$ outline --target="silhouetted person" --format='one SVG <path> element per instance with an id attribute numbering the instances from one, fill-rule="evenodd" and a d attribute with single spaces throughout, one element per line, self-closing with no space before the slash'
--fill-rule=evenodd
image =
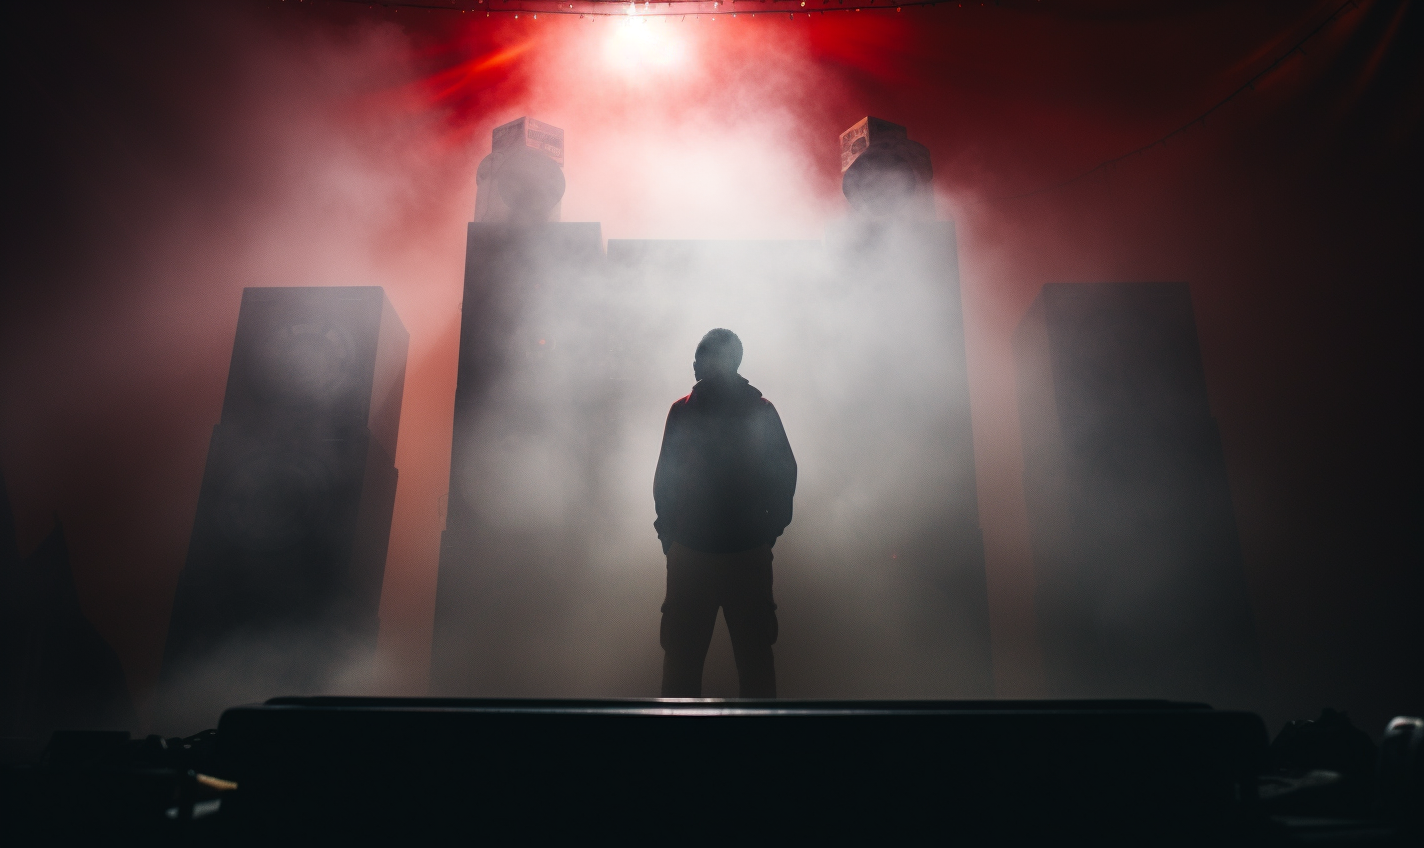
<path id="1" fill-rule="evenodd" d="M 772 588 L 772 546 L 791 519 L 797 466 L 780 419 L 773 405 L 737 373 L 744 352 L 739 338 L 728 329 L 709 330 L 697 347 L 693 367 L 696 384 L 689 395 L 675 402 L 669 412 L 654 482 L 657 533 L 667 557 L 667 589 L 659 638 L 665 654 L 661 694 L 666 697 L 699 697 L 703 667 L 719 608 L 724 611 L 738 670 L 741 697 L 775 698 L 775 676 L 772 650 L 778 631 Z"/>

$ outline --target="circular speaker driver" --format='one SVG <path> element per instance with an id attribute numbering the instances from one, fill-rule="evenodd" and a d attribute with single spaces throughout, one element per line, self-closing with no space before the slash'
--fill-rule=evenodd
<path id="1" fill-rule="evenodd" d="M 323 463 L 311 457 L 295 453 L 269 454 L 257 453 L 230 475 L 223 488 L 220 515 L 224 533 L 234 545 L 245 550 L 268 553 L 290 547 L 304 540 L 324 517 L 333 487 L 329 472 Z"/>

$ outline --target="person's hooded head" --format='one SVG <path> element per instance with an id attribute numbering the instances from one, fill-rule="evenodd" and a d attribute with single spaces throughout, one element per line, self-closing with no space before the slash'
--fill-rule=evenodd
<path id="1" fill-rule="evenodd" d="M 706 379 L 736 375 L 743 356 L 743 346 L 737 335 L 728 329 L 716 328 L 706 333 L 697 346 L 693 364 L 694 376 L 699 382 Z"/>

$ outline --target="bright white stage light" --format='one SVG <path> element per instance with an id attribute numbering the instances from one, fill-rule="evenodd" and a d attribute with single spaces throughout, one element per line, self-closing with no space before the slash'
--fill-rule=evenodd
<path id="1" fill-rule="evenodd" d="M 637 15 L 633 4 L 627 6 L 627 15 L 610 26 L 604 46 L 604 59 L 609 66 L 626 76 L 647 78 L 647 75 L 677 69 L 687 61 L 687 46 L 678 33 L 678 28 L 668 21 Z"/>

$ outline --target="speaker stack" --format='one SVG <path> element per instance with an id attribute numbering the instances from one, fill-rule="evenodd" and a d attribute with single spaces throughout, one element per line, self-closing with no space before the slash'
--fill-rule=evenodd
<path id="1" fill-rule="evenodd" d="M 177 588 L 163 664 L 164 684 L 177 698 L 227 700 L 264 696 L 281 691 L 320 691 L 373 647 L 397 478 L 394 460 L 409 336 L 380 287 L 245 288 L 221 418 L 212 438 L 186 563 Z"/>
<path id="2" fill-rule="evenodd" d="M 1079 697 L 1132 697 L 1149 693 L 1235 704 L 1259 702 L 1262 677 L 1223 447 L 1210 405 L 1190 293 L 1187 283 L 1047 283 L 1020 325 L 1016 344 L 1025 487 L 1034 551 L 1040 636 L 1055 695 Z"/>

